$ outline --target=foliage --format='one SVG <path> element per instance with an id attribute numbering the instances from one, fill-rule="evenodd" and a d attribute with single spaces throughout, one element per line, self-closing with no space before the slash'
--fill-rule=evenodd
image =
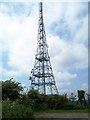
<path id="1" fill-rule="evenodd" d="M 78 101 L 82 106 L 82 104 L 86 104 L 85 97 L 85 91 L 83 90 L 78 90 Z M 84 101 L 83 102 L 83 100 L 84 100 Z"/>
<path id="2" fill-rule="evenodd" d="M 14 110 L 15 110 L 15 114 L 12 116 L 15 116 L 17 114 L 18 117 L 19 115 L 18 115 L 16 110 L 17 108 L 19 112 L 21 108 L 22 109 L 24 109 L 21 112 L 23 113 L 23 115 L 21 113 L 20 114 L 20 116 L 23 116 L 24 114 L 29 114 L 28 111 L 28 109 L 32 109 L 31 108 L 35 110 L 35 109 L 40 110 L 45 110 L 49 109 L 56 110 L 56 109 L 58 110 L 62 109 L 63 110 L 74 110 L 85 109 L 88 107 L 85 105 L 77 104 L 76 97 L 72 92 L 70 98 L 66 98 L 68 97 L 65 95 L 49 95 L 39 94 L 37 90 L 32 89 L 27 92 L 29 93 L 24 93 L 22 94 L 19 92 L 23 91 L 23 88 L 20 83 L 14 81 L 9 80 L 2 82 L 2 90 L 3 94 L 2 95 L 3 101 L 3 105 L 6 110 L 3 110 L 7 112 L 6 113 L 5 115 L 5 112 L 3 113 L 5 117 L 6 114 L 9 116 L 12 115 Z M 7 108 L 12 111 L 8 111 L 11 113 L 9 115 Z M 24 112 L 24 110 L 25 109 L 26 112 Z M 17 104 L 16 102 L 17 99 Z M 14 107 L 9 107 L 12 106 Z"/>
<path id="3" fill-rule="evenodd" d="M 17 100 L 19 104 L 24 104 L 26 106 L 30 105 L 30 102 L 28 98 L 27 94 L 23 94 L 21 95 L 20 96 L 18 100 Z"/>
<path id="4" fill-rule="evenodd" d="M 21 83 L 9 80 L 7 80 L 2 82 L 2 89 L 1 88 L 0 86 L 0 91 L 2 90 L 2 101 L 3 99 L 2 104 L 2 115 L 3 119 L 1 120 L 7 120 L 16 118 L 20 120 L 20 118 L 27 118 L 31 120 L 34 120 L 34 116 L 32 110 L 36 111 L 40 111 L 57 110 L 80 110 L 84 109 L 83 110 L 87 109 L 87 106 L 85 105 L 77 104 L 76 98 L 73 93 L 72 95 L 71 93 L 71 97 L 70 98 L 66 98 L 68 97 L 64 95 L 49 95 L 39 94 L 38 91 L 37 91 L 33 89 L 29 90 L 28 93 L 23 92 L 22 95 L 21 93 L 23 90 L 23 86 L 22 88 Z"/>
<path id="5" fill-rule="evenodd" d="M 59 109 L 64 107 L 64 104 L 68 102 L 68 100 L 65 96 L 61 95 L 49 95 L 51 96 L 47 96 L 46 103 L 48 104 L 48 108 L 53 109 Z"/>
<path id="6" fill-rule="evenodd" d="M 37 95 L 39 95 L 38 91 L 37 91 L 33 89 L 31 89 L 28 93 L 27 95 L 29 102 L 32 107 L 38 107 L 40 102 L 39 96 Z"/>
<path id="7" fill-rule="evenodd" d="M 22 88 L 21 83 L 10 80 L 5 80 L 7 81 L 2 81 L 2 98 L 3 100 L 8 99 L 13 100 L 11 101 L 15 100 L 20 97 L 20 93 L 23 89 L 23 86 Z"/>
<path id="8" fill-rule="evenodd" d="M 2 114 L 3 120 L 5 118 L 9 118 L 7 119 L 12 118 L 32 118 L 30 119 L 34 120 L 33 113 L 30 106 L 26 107 L 25 105 L 21 104 L 20 105 L 17 101 L 13 101 L 13 102 L 9 100 L 6 100 L 2 102 Z"/>
<path id="9" fill-rule="evenodd" d="M 28 93 L 27 95 L 28 97 L 29 102 L 28 100 L 28 102 L 33 108 L 44 109 L 58 109 L 63 108 L 64 104 L 68 102 L 68 100 L 65 96 L 61 95 L 49 95 L 39 94 L 38 91 L 37 91 L 33 89 L 31 89 Z"/>
<path id="10" fill-rule="evenodd" d="M 88 107 L 83 105 L 78 105 L 76 101 L 76 96 L 72 95 L 74 96 L 73 103 L 71 100 L 70 102 L 70 98 L 68 99 L 66 96 L 62 95 L 49 95 L 39 94 L 36 90 L 32 89 L 28 92 L 27 97 L 28 95 L 27 99 L 27 103 L 32 106 L 32 108 L 41 110 L 52 109 L 65 109 L 69 110 L 70 108 L 70 110 L 77 109 L 84 109 Z"/>

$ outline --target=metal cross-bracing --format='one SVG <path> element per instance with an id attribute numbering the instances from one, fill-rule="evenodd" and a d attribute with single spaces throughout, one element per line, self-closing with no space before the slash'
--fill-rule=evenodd
<path id="1" fill-rule="evenodd" d="M 48 52 L 48 46 L 46 41 L 46 37 L 44 24 L 43 19 L 43 13 L 42 2 L 40 2 L 39 5 L 39 25 L 38 30 L 37 45 L 37 51 L 35 57 L 35 62 L 34 67 L 31 72 L 31 78 L 30 76 L 31 83 L 31 87 L 34 88 L 34 89 L 39 91 L 39 93 L 46 94 L 58 94 L 58 91 L 56 86 L 55 79 L 53 74 L 52 67 L 50 62 L 50 58 Z"/>

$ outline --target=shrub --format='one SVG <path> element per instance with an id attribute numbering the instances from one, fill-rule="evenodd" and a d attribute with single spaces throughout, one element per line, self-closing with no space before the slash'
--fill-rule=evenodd
<path id="1" fill-rule="evenodd" d="M 27 95 L 29 102 L 32 107 L 39 107 L 40 103 L 39 94 L 37 90 L 31 89 L 28 93 Z"/>
<path id="2" fill-rule="evenodd" d="M 74 110 L 87 109 L 87 106 L 86 106 L 79 104 L 78 104 L 74 102 L 73 103 L 71 102 L 67 102 L 67 104 L 66 102 L 63 108 L 63 109 Z"/>
<path id="3" fill-rule="evenodd" d="M 7 119 L 12 118 L 29 118 L 33 120 L 34 120 L 33 113 L 30 106 L 26 107 L 25 105 L 21 104 L 20 105 L 17 101 L 11 102 L 10 100 L 6 100 L 2 102 L 2 114 L 3 120 L 5 118 L 9 118 Z"/>
<path id="4" fill-rule="evenodd" d="M 67 104 L 66 102 L 63 109 L 71 110 L 76 109 L 76 104 L 69 102 Z"/>
<path id="5" fill-rule="evenodd" d="M 27 105 L 31 106 L 29 99 L 27 95 L 28 94 L 23 94 L 21 95 L 20 96 L 18 100 L 17 100 L 19 104 L 24 104 L 22 105 L 29 106 Z"/>
<path id="6" fill-rule="evenodd" d="M 76 107 L 76 109 L 87 109 L 89 107 L 84 105 L 78 104 L 77 104 Z"/>
<path id="7" fill-rule="evenodd" d="M 58 95 L 39 95 L 40 104 L 40 108 L 43 109 L 48 109 L 46 108 L 51 109 L 59 109 L 63 108 L 64 104 L 68 102 L 68 99 L 64 97 L 66 96 Z M 39 104 L 38 103 L 38 105 L 39 105 Z"/>

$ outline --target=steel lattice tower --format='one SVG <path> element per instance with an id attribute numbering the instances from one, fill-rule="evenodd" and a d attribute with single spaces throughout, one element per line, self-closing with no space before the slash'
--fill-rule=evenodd
<path id="1" fill-rule="evenodd" d="M 58 92 L 55 81 L 53 73 L 52 68 L 50 61 L 50 58 L 48 52 L 48 48 L 47 44 L 46 39 L 45 29 L 43 19 L 43 13 L 42 2 L 40 2 L 39 5 L 39 23 L 38 32 L 37 45 L 38 43 L 37 51 L 35 57 L 35 62 L 34 67 L 31 72 L 31 78 L 30 76 L 31 83 L 31 87 L 34 88 L 34 89 L 39 91 L 39 93 L 46 94 L 58 94 Z"/>

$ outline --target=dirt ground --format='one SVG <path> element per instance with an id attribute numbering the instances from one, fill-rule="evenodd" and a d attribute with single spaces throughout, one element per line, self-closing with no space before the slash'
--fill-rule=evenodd
<path id="1" fill-rule="evenodd" d="M 38 113 L 40 114 L 36 114 L 35 117 L 38 118 L 88 118 L 88 113 Z"/>

